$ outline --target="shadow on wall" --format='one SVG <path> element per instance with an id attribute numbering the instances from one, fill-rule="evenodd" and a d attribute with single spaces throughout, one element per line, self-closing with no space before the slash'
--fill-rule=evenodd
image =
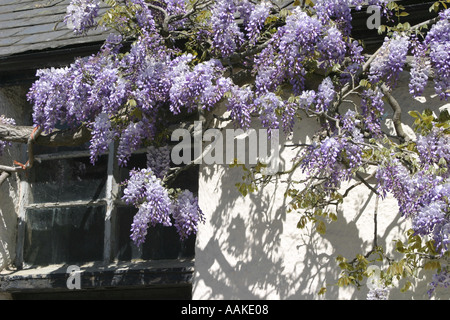
<path id="1" fill-rule="evenodd" d="M 289 186 L 287 182 L 295 179 L 294 175 L 284 176 L 248 195 L 244 198 L 235 185 L 242 180 L 243 171 L 239 168 L 229 168 L 225 166 L 202 166 L 199 191 L 200 203 L 207 219 L 206 225 L 201 225 L 197 236 L 195 276 L 193 299 L 320 299 L 318 293 L 321 287 L 327 286 L 327 294 L 321 298 L 332 299 L 342 298 L 342 291 L 336 285 L 340 271 L 335 259 L 338 254 L 353 258 L 357 254 L 370 247 L 371 243 L 361 238 L 357 219 L 362 215 L 372 198 L 366 199 L 368 191 L 361 192 L 353 207 L 357 212 L 353 218 L 344 217 L 343 211 L 338 212 L 339 220 L 328 227 L 328 231 L 323 237 L 309 227 L 302 230 L 296 228 L 300 214 L 287 211 L 289 199 L 283 196 Z M 316 130 L 316 124 L 311 124 L 306 130 L 301 130 L 293 139 L 297 141 L 305 141 L 307 137 L 306 133 Z M 345 299 L 364 298 L 366 293 L 346 289 Z M 295 155 L 290 150 L 284 158 L 287 163 Z"/>
<path id="2" fill-rule="evenodd" d="M 229 168 L 225 166 L 202 166 L 201 171 L 199 193 L 200 203 L 207 219 L 206 225 L 201 225 L 197 238 L 195 276 L 193 291 L 193 299 L 365 299 L 368 291 L 364 286 L 360 291 L 351 287 L 343 289 L 336 285 L 340 272 L 336 258 L 339 254 L 351 260 L 358 254 L 369 252 L 373 245 L 375 196 L 364 186 L 355 188 L 343 207 L 337 211 L 338 221 L 327 226 L 327 233 L 321 237 L 311 226 L 301 230 L 296 228 L 300 214 L 287 212 L 288 200 L 284 196 L 289 178 L 298 178 L 284 176 L 243 198 L 234 184 L 242 181 L 242 171 L 238 168 Z M 403 218 L 399 216 L 395 199 L 380 202 L 378 218 L 378 244 L 389 249 L 393 248 L 393 240 L 402 238 L 407 227 Z M 414 99 L 409 94 L 407 84 L 407 74 L 403 74 L 399 88 L 392 93 L 405 107 L 402 117 L 411 128 L 413 120 L 406 112 L 416 109 L 422 111 L 426 108 L 436 110 L 444 104 L 430 90 L 426 99 Z M 405 295 L 399 293 L 398 287 L 390 293 L 393 299 L 426 299 L 426 280 L 422 287 Z M 317 128 L 316 124 L 302 122 L 292 141 L 304 142 Z M 319 296 L 318 292 L 323 286 L 328 289 L 324 296 Z M 285 158 L 287 164 L 293 156 L 290 152 Z M 388 104 L 384 107 L 388 115 L 392 110 Z"/>
<path id="3" fill-rule="evenodd" d="M 296 229 L 300 214 L 287 212 L 287 200 L 283 195 L 286 185 L 277 181 L 275 185 L 248 195 L 244 206 L 241 195 L 234 187 L 215 189 L 219 202 L 215 210 L 206 212 L 209 230 L 200 229 L 197 242 L 194 290 L 194 299 L 365 299 L 368 290 L 341 289 L 336 285 L 340 271 L 336 258 L 339 254 L 352 260 L 357 254 L 367 252 L 371 247 L 371 234 L 361 234 L 360 219 L 369 217 L 373 219 L 372 212 L 366 208 L 375 198 L 364 191 L 353 199 L 355 214 L 352 218 L 339 209 L 337 222 L 330 224 L 325 235 L 319 235 L 314 228 Z M 388 227 L 379 234 L 378 240 L 380 245 L 385 245 L 390 232 L 395 228 L 398 222 L 394 216 Z M 228 185 L 240 177 L 238 173 L 227 170 L 221 177 L 220 185 Z M 323 286 L 328 289 L 324 296 L 319 296 L 318 292 Z"/>
<path id="4" fill-rule="evenodd" d="M 220 200 L 214 212 L 205 212 L 213 235 L 200 241 L 208 240 L 206 244 L 196 248 L 196 281 L 201 280 L 210 290 L 205 298 L 244 299 L 256 299 L 269 297 L 274 290 L 280 295 L 284 295 L 289 286 L 287 285 L 296 279 L 290 279 L 282 273 L 283 268 L 283 261 L 278 258 L 285 217 L 285 212 L 280 208 L 274 210 L 270 207 L 274 197 L 260 192 L 252 193 L 247 196 L 247 201 L 251 203 L 248 207 L 240 206 L 241 195 L 235 187 L 223 188 L 216 186 L 221 189 L 217 195 Z M 229 181 L 239 181 L 240 177 L 238 170 L 227 170 L 221 177 L 220 185 L 224 184 L 229 185 Z"/>

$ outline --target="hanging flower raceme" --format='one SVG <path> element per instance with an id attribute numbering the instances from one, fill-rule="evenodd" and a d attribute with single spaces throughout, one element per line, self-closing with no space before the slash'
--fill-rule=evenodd
<path id="1" fill-rule="evenodd" d="M 145 139 L 152 139 L 154 135 L 155 131 L 155 123 L 149 119 L 144 116 L 142 119 L 136 122 L 130 122 L 124 131 L 121 132 L 119 142 L 117 153 L 118 163 L 122 166 L 126 166 L 128 161 L 131 156 L 132 152 L 138 149 L 142 144 Z"/>
<path id="2" fill-rule="evenodd" d="M 334 99 L 336 95 L 336 90 L 335 92 L 334 86 L 330 78 L 326 77 L 319 86 L 318 88 L 316 104 L 316 111 L 319 112 L 323 112 L 327 111 Z"/>
<path id="3" fill-rule="evenodd" d="M 167 191 L 162 184 L 160 179 L 156 178 L 151 169 L 144 169 L 140 170 L 132 170 L 130 173 L 130 178 L 127 182 L 127 186 L 124 190 L 124 195 L 122 198 L 127 204 L 131 204 L 139 209 L 135 216 L 131 228 L 131 238 L 137 246 L 141 245 L 145 240 L 149 226 L 155 226 L 159 224 L 166 226 L 172 226 L 170 216 L 172 203 Z"/>
<path id="4" fill-rule="evenodd" d="M 403 71 L 409 47 L 409 38 L 396 33 L 390 38 L 386 38 L 378 54 L 372 63 L 370 68 L 369 79 L 373 84 L 383 80 L 391 87 L 396 85 L 399 75 Z"/>
<path id="5" fill-rule="evenodd" d="M 262 126 L 268 130 L 268 135 L 270 138 L 272 130 L 279 129 L 279 121 L 277 115 L 277 110 L 284 109 L 284 104 L 282 100 L 275 94 L 270 92 L 255 99 L 255 105 L 259 110 L 259 119 L 261 120 Z"/>
<path id="6" fill-rule="evenodd" d="M 174 225 L 182 240 L 186 239 L 190 235 L 196 233 L 198 224 L 204 221 L 203 213 L 199 207 L 197 198 L 188 190 L 181 192 L 175 200 L 171 199 L 167 190 L 163 185 L 161 180 L 157 178 L 151 169 L 143 169 L 139 170 L 131 170 L 130 177 L 126 183 L 126 187 L 122 198 L 127 204 L 135 206 L 138 210 L 133 220 L 131 228 L 131 238 L 137 246 L 141 245 L 145 240 L 149 227 L 153 227 L 159 224 L 167 227 Z"/>
<path id="7" fill-rule="evenodd" d="M 443 254 L 449 250 L 449 227 L 450 220 L 448 215 L 449 209 L 448 199 L 450 199 L 450 185 L 441 175 L 431 175 L 427 173 L 428 160 L 426 160 L 425 164 L 421 171 L 411 174 L 397 159 L 393 159 L 378 170 L 376 176 L 379 182 L 379 188 L 380 194 L 384 197 L 389 192 L 397 199 L 399 206 L 400 213 L 404 216 L 412 219 L 412 226 L 414 231 L 421 236 L 432 236 L 435 241 L 435 250 Z M 419 156 L 424 159 L 428 159 L 427 155 L 420 155 L 422 148 L 419 146 Z"/>
<path id="8" fill-rule="evenodd" d="M 64 19 L 67 25 L 73 29 L 74 33 L 81 34 L 86 33 L 90 29 L 96 26 L 95 19 L 98 15 L 100 4 L 98 0 L 72 0 L 67 8 L 67 14 Z"/>
<path id="9" fill-rule="evenodd" d="M 381 125 L 381 121 L 383 117 L 385 112 L 383 99 L 384 95 L 378 87 L 374 89 L 367 89 L 362 92 L 361 108 L 362 114 L 365 120 L 364 124 L 367 130 L 376 136 L 380 136 L 382 134 Z"/>
<path id="10" fill-rule="evenodd" d="M 245 31 L 250 45 L 255 45 L 266 20 L 270 14 L 271 5 L 267 2 L 261 2 L 253 7 L 250 14 L 249 13 L 248 19 L 244 19 Z M 250 3 L 249 1 L 246 3 Z"/>
<path id="11" fill-rule="evenodd" d="M 249 129 L 251 122 L 251 114 L 255 109 L 253 101 L 254 97 L 254 93 L 249 87 L 245 87 L 233 86 L 231 89 L 231 96 L 227 102 L 227 108 L 230 112 L 230 116 L 233 120 L 236 125 L 243 129 Z"/>
<path id="12" fill-rule="evenodd" d="M 440 20 L 434 25 L 426 36 L 425 43 L 429 46 L 430 50 L 429 55 L 434 72 L 435 72 L 435 76 L 434 80 L 436 93 L 443 99 L 448 99 L 450 96 L 450 23 L 450 8 L 440 13 Z"/>
<path id="13" fill-rule="evenodd" d="M 243 43 L 244 37 L 243 33 L 240 30 L 235 18 L 235 13 L 238 11 L 234 1 L 226 0 L 217 0 L 212 9 L 211 10 L 211 19 L 213 38 L 213 48 L 224 57 L 229 57 Z"/>
<path id="14" fill-rule="evenodd" d="M 256 57 L 255 64 L 256 79 L 255 83 L 257 91 L 263 93 L 269 91 L 275 91 L 279 84 L 287 80 L 294 86 L 293 91 L 298 95 L 304 88 L 304 83 L 306 72 L 303 64 L 305 60 L 313 54 L 320 39 L 322 34 L 322 24 L 318 19 L 309 16 L 299 8 L 296 8 L 291 15 L 286 18 L 286 25 L 278 29 L 271 39 L 269 45 Z"/>
<path id="15" fill-rule="evenodd" d="M 185 190 L 180 193 L 174 203 L 173 207 L 173 211 L 172 215 L 174 220 L 174 224 L 181 239 L 181 240 L 185 240 L 191 235 L 197 233 L 198 229 L 198 224 L 205 221 L 203 213 L 198 204 L 198 199 L 189 190 Z"/>
<path id="16" fill-rule="evenodd" d="M 107 152 L 110 145 L 114 140 L 117 134 L 112 126 L 110 119 L 106 113 L 100 113 L 96 118 L 92 126 L 92 136 L 90 148 L 91 163 L 95 164 L 100 154 Z"/>
<path id="17" fill-rule="evenodd" d="M 446 289 L 450 287 L 450 273 L 448 269 L 448 266 L 442 268 L 439 272 L 433 275 L 432 283 L 428 284 L 432 287 L 427 292 L 430 298 L 433 294 L 436 289 L 437 288 L 441 287 Z"/>
<path id="18" fill-rule="evenodd" d="M 431 74 L 431 62 L 426 53 L 427 52 L 427 48 L 426 44 L 422 43 L 415 39 L 414 45 L 412 47 L 414 57 L 411 63 L 412 66 L 411 71 L 411 78 L 409 86 L 410 92 L 415 97 L 422 95 L 424 91 L 428 81 Z"/>

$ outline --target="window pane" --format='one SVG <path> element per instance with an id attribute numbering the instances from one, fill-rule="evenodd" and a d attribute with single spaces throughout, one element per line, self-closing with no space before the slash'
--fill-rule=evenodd
<path id="1" fill-rule="evenodd" d="M 118 245 L 116 258 L 123 261 L 140 258 L 147 260 L 176 259 L 183 258 L 193 258 L 195 251 L 195 236 L 190 237 L 184 241 L 181 241 L 175 227 L 166 227 L 159 225 L 155 227 L 149 227 L 146 240 L 142 246 L 141 253 L 130 238 L 132 221 L 137 209 L 132 207 L 119 207 L 117 211 L 117 229 Z"/>
<path id="2" fill-rule="evenodd" d="M 89 207 L 83 207 L 78 207 L 47 208 L 37 209 L 28 209 L 26 212 L 26 220 L 24 254 L 24 262 L 28 264 L 37 265 L 44 265 L 62 263 L 77 263 L 103 260 L 105 206 Z"/>
<path id="3" fill-rule="evenodd" d="M 95 200 L 105 198 L 106 183 L 107 175 L 107 156 L 102 156 L 95 165 L 91 165 L 89 157 L 74 158 L 54 160 L 47 160 L 40 163 L 35 163 L 34 170 L 34 174 L 31 185 L 32 194 L 34 203 L 55 202 L 63 202 L 81 200 Z"/>

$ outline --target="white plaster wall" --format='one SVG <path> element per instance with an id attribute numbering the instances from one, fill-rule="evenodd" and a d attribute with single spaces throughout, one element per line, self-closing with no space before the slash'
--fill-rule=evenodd
<path id="1" fill-rule="evenodd" d="M 15 251 L 17 224 L 17 216 L 19 194 L 20 176 L 17 174 L 12 174 L 0 187 L 0 270 L 6 268 L 14 261 L 15 255 Z M 13 86 L 11 87 L 4 87 L 0 88 L 0 115 L 4 115 L 9 118 L 14 118 L 18 125 L 30 125 L 29 112 L 29 106 L 26 100 L 27 87 L 21 86 Z M 21 162 L 26 161 L 26 153 L 23 145 L 13 143 L 12 147 L 6 149 L 0 157 L 0 164 L 11 166 L 14 160 Z"/>
<path id="2" fill-rule="evenodd" d="M 206 223 L 200 226 L 197 237 L 193 299 L 366 299 L 367 288 L 356 290 L 352 287 L 340 288 L 336 285 L 340 270 L 335 260 L 338 254 L 352 260 L 356 254 L 367 252 L 372 246 L 374 227 L 373 213 L 375 206 L 375 196 L 366 186 L 358 186 L 338 210 L 338 221 L 328 225 L 326 234 L 322 236 L 309 227 L 301 230 L 296 227 L 300 214 L 287 212 L 287 200 L 284 196 L 287 186 L 287 177 L 281 177 L 274 182 L 243 198 L 234 184 L 241 181 L 242 171 L 238 168 L 231 168 L 221 165 L 202 165 L 200 170 L 199 193 L 200 205 L 206 216 Z M 399 216 L 395 199 L 389 198 L 379 203 L 378 214 L 378 243 L 392 251 L 394 239 L 404 239 L 403 231 L 409 229 L 409 223 Z M 409 95 L 407 86 L 408 76 L 405 72 L 394 95 L 404 107 L 404 121 L 412 125 L 413 121 L 406 113 L 410 110 L 437 109 L 446 104 L 437 98 L 431 86 L 420 100 L 416 100 Z M 391 291 L 390 299 L 427 299 L 427 279 L 406 294 L 399 293 L 399 287 Z M 302 121 L 296 129 L 292 142 L 305 142 L 314 131 L 315 123 Z M 283 148 L 282 157 L 287 167 L 296 151 L 291 148 Z M 449 291 L 438 290 L 439 298 L 450 299 Z M 323 287 L 327 287 L 326 295 L 319 296 L 317 292 Z M 430 279 L 430 274 L 419 274 L 423 278 Z M 386 105 L 386 110 L 392 113 L 390 107 Z M 406 128 L 412 135 L 412 129 Z"/>

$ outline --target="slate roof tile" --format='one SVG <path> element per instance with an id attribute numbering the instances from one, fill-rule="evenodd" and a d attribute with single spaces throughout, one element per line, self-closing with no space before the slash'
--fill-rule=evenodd
<path id="1" fill-rule="evenodd" d="M 95 30 L 91 32 L 86 36 L 77 36 L 67 27 L 63 21 L 70 0 L 1 0 L 0 5 L 0 57 L 3 57 L 30 51 L 42 50 L 62 47 L 75 44 L 83 44 L 101 41 L 105 39 L 107 35 L 103 30 Z"/>

